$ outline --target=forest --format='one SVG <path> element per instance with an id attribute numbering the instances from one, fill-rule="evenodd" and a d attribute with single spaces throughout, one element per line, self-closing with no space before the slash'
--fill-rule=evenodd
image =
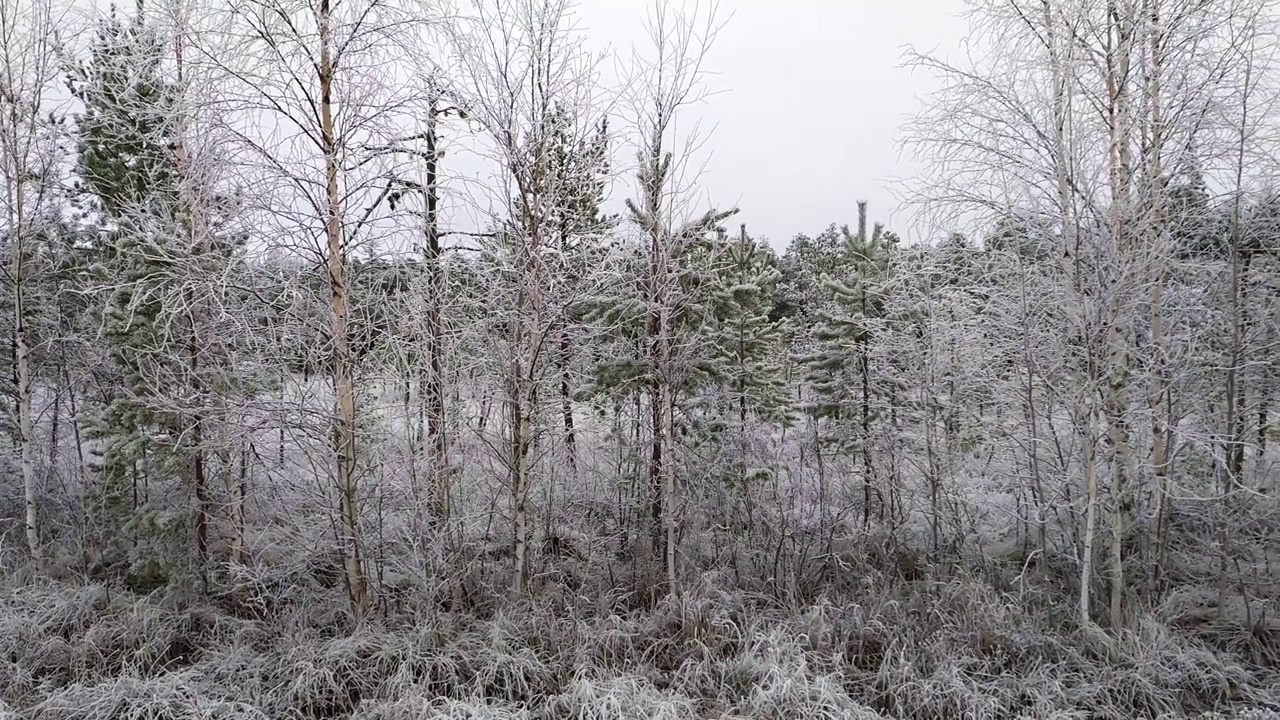
<path id="1" fill-rule="evenodd" d="M 154 0 L 111 8 L 80 0 L 0 0 L 0 719 L 82 720 L 313 719 L 639 720 L 1280 717 L 1280 346 L 1280 10 L 1274 0 L 967 0 L 967 52 L 906 52 L 903 63 L 938 82 L 893 138 L 926 169 L 898 188 L 921 238 L 876 221 L 891 211 L 850 197 L 848 215 L 766 240 L 698 185 L 715 134 L 692 132 L 716 86 L 709 48 L 733 32 L 732 6 L 652 1 L 637 48 L 596 50 L 569 0 Z M 762 163 L 802 127 L 759 140 Z"/>

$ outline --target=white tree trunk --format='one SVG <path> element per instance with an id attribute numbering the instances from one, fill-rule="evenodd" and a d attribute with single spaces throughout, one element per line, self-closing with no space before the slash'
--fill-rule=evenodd
<path id="1" fill-rule="evenodd" d="M 0 201 L 6 210 L 0 221 L 8 238 L 11 255 L 0 264 L 0 279 L 10 286 L 13 296 L 14 378 L 24 500 L 24 534 L 29 551 L 38 559 L 41 553 L 38 505 L 40 492 L 36 463 L 36 420 L 34 404 L 36 369 L 33 365 L 30 294 L 41 273 L 30 264 L 38 261 L 37 245 L 41 224 L 54 221 L 53 192 L 59 181 L 59 163 L 63 160 L 56 128 L 48 122 L 49 110 L 47 102 L 61 76 L 54 31 L 58 21 L 48 0 L 6 0 L 0 3 L 0 182 Z"/>
<path id="2" fill-rule="evenodd" d="M 1131 490 L 1128 477 L 1129 442 L 1128 417 L 1129 409 L 1130 305 L 1128 301 L 1135 272 L 1130 185 L 1132 178 L 1130 83 L 1134 36 L 1138 20 L 1133 0 L 1109 0 L 1107 10 L 1109 19 L 1106 64 L 1109 181 L 1111 190 L 1110 233 L 1115 262 L 1107 307 L 1106 377 L 1104 408 L 1107 415 L 1107 444 L 1111 477 L 1110 609 L 1112 627 L 1124 625 L 1123 602 L 1126 587 L 1124 545 L 1132 515 Z"/>
<path id="3" fill-rule="evenodd" d="M 35 428 L 32 404 L 32 385 L 29 344 L 25 319 L 24 295 L 22 262 L 20 260 L 15 271 L 18 279 L 15 285 L 15 355 L 22 471 L 24 491 L 25 517 L 25 534 L 29 550 L 33 557 L 40 558 L 41 554 L 38 520 L 38 487 L 35 468 Z"/>
<path id="4" fill-rule="evenodd" d="M 330 0 L 321 0 L 317 14 L 320 47 L 317 70 L 319 83 L 321 144 L 324 157 L 326 254 L 331 303 L 332 383 L 335 394 L 334 460 L 339 503 L 340 532 L 346 583 L 350 604 L 358 615 L 368 608 L 369 599 L 361 546 L 357 468 L 356 404 L 349 330 L 348 305 L 345 272 L 346 256 L 342 241 L 342 204 L 339 185 L 340 162 L 333 107 L 334 79 Z"/>

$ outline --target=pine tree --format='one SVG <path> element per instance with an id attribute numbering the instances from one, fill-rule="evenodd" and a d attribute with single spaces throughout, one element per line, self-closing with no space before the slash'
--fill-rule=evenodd
<path id="1" fill-rule="evenodd" d="M 645 474 L 646 481 L 636 483 L 656 556 L 662 556 L 663 538 L 663 496 L 671 486 L 670 465 L 678 421 L 687 427 L 695 418 L 695 406 L 702 397 L 695 391 L 705 386 L 711 375 L 709 358 L 702 353 L 715 323 L 713 295 L 721 223 L 737 211 L 710 211 L 674 227 L 665 215 L 662 193 L 670 173 L 671 156 L 647 157 L 643 155 L 639 179 L 643 193 L 640 202 L 626 201 L 630 218 L 644 233 L 639 243 L 621 241 L 600 265 L 602 292 L 583 303 L 584 317 L 595 330 L 594 341 L 601 350 L 583 394 L 615 402 L 615 433 L 622 442 L 621 415 L 624 403 L 632 406 L 635 474 Z"/>
<path id="2" fill-rule="evenodd" d="M 169 122 L 175 99 L 174 89 L 160 78 L 161 47 L 156 36 L 137 19 L 122 20 L 114 9 L 98 26 L 87 65 L 71 69 L 71 90 L 85 107 L 77 120 L 80 187 L 101 226 L 92 283 L 101 289 L 99 319 L 109 349 L 111 378 L 104 378 L 105 397 L 87 425 L 88 437 L 102 441 L 95 464 L 94 520 L 100 532 L 101 562 L 105 566 L 126 563 L 131 545 L 119 531 L 149 498 L 149 481 L 173 477 L 182 471 L 182 457 L 171 444 L 181 431 L 178 418 L 160 411 L 148 399 L 172 390 L 172 379 L 181 373 L 180 362 L 162 351 L 169 344 L 165 289 L 156 286 L 178 254 L 174 237 L 151 219 L 176 216 L 178 203 L 177 168 L 169 148 L 172 138 Z"/>
<path id="3" fill-rule="evenodd" d="M 787 349 L 783 336 L 784 319 L 773 317 L 775 292 L 782 275 L 777 257 L 767 244 L 755 242 L 742 225 L 733 237 L 721 231 L 707 248 L 701 265 L 707 269 L 707 282 L 697 291 L 703 296 L 710 315 L 698 345 L 704 347 L 703 360 L 692 367 L 700 389 L 682 402 L 688 430 L 683 443 L 690 447 L 693 464 L 685 472 L 710 478 L 708 501 L 723 514 L 716 526 L 741 530 L 753 526 L 752 486 L 772 478 L 772 469 L 753 464 L 752 438 L 780 426 L 789 426 L 796 417 L 787 378 Z"/>
<path id="4" fill-rule="evenodd" d="M 718 416 L 736 419 L 733 430 L 737 440 L 738 456 L 735 460 L 735 472 L 743 483 L 756 474 L 747 467 L 747 438 L 750 420 L 788 426 L 795 418 L 783 364 L 781 321 L 770 318 L 775 290 L 782 275 L 776 257 L 768 246 L 751 240 L 744 224 L 735 239 L 725 241 L 712 290 L 712 305 L 716 326 L 710 337 L 710 371 L 721 399 Z"/>
<path id="5" fill-rule="evenodd" d="M 801 357 L 812 399 L 807 405 L 817 419 L 826 420 L 829 432 L 825 439 L 842 451 L 857 454 L 861 459 L 864 488 L 863 521 L 869 525 L 872 510 L 873 480 L 872 425 L 878 414 L 872 399 L 879 392 L 878 379 L 873 374 L 872 339 L 879 327 L 885 305 L 884 287 L 890 258 L 898 239 L 879 224 L 868 234 L 866 202 L 858 202 L 858 230 L 856 234 L 845 227 L 841 229 L 845 240 L 840 274 L 827 279 L 825 285 L 831 295 L 831 309 L 819 307 L 816 312 L 817 319 L 813 332 L 815 348 Z"/>
<path id="6" fill-rule="evenodd" d="M 77 119 L 79 177 L 89 213 L 100 225 L 97 261 L 88 284 L 98 291 L 100 325 L 109 360 L 103 398 L 87 426 L 90 437 L 103 441 L 96 461 L 99 521 L 114 534 L 130 516 L 135 526 L 129 546 L 105 541 L 104 565 L 119 565 L 131 551 L 133 570 L 156 580 L 188 564 L 178 549 L 189 545 L 167 535 L 193 529 L 197 571 L 206 587 L 210 524 L 215 508 L 212 485 L 219 458 L 224 477 L 229 472 L 231 451 L 240 439 L 227 429 L 240 421 L 236 404 L 264 388 L 262 374 L 245 362 L 256 350 L 250 333 L 240 332 L 249 296 L 221 280 L 232 274 L 245 275 L 244 236 L 231 221 L 239 206 L 238 196 L 215 188 L 217 153 L 191 133 L 194 112 L 177 58 L 174 81 L 166 78 L 164 41 L 138 18 L 122 21 L 114 11 L 99 24 L 88 64 L 71 68 L 71 89 L 85 109 Z M 189 482 L 195 513 L 160 505 L 149 492 L 179 480 Z M 243 554 L 243 502 L 228 480 L 233 526 L 233 556 Z M 161 535 L 138 532 L 144 524 Z M 154 540 L 150 549 L 139 541 Z"/>
<path id="7" fill-rule="evenodd" d="M 846 243 L 846 236 L 837 225 L 832 224 L 813 238 L 803 234 L 794 237 L 780 261 L 781 276 L 776 294 L 774 315 L 791 321 L 793 327 L 799 334 L 796 338 L 798 348 L 807 349 L 811 335 L 811 330 L 816 324 L 819 309 L 830 305 L 831 294 L 823 282 L 823 278 L 835 274 L 840 266 Z"/>
<path id="8" fill-rule="evenodd" d="M 593 269 L 603 260 L 599 240 L 617 224 L 617 217 L 602 213 L 606 178 L 609 171 L 608 151 L 609 136 L 607 119 L 601 120 L 594 134 L 581 135 L 567 109 L 557 105 L 548 120 L 550 159 L 548 173 L 553 185 L 549 221 L 557 238 L 558 254 L 554 262 L 557 273 L 572 292 L 585 287 Z M 561 298 L 564 307 L 557 330 L 558 344 L 555 362 L 559 384 L 560 410 L 566 454 L 571 469 L 577 465 L 573 399 L 578 389 L 574 371 L 576 355 L 574 351 L 575 340 L 583 340 L 583 316 L 587 306 L 575 298 Z"/>

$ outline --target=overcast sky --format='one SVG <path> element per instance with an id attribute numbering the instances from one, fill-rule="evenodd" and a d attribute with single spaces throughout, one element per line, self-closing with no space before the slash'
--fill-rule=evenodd
<path id="1" fill-rule="evenodd" d="M 723 91 L 695 110 L 713 130 L 707 146 L 711 154 L 702 183 L 718 206 L 738 205 L 752 235 L 767 237 L 781 250 L 796 232 L 817 233 L 830 223 L 856 222 L 856 199 L 868 199 L 872 220 L 882 220 L 913 240 L 904 212 L 899 214 L 888 180 L 916 173 L 911 158 L 896 147 L 903 118 L 913 113 L 931 86 L 931 78 L 899 67 L 906 47 L 950 53 L 964 37 L 963 0 L 720 0 L 720 15 L 729 19 L 707 59 L 712 89 Z M 608 43 L 625 55 L 634 43 L 645 50 L 642 23 L 652 0 L 579 0 L 579 16 L 593 43 Z"/>

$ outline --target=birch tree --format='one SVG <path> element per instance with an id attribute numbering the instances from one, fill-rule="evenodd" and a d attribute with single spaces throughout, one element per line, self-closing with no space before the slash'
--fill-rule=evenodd
<path id="1" fill-rule="evenodd" d="M 589 198 L 590 186 L 577 183 L 560 171 L 567 132 L 590 133 L 596 122 L 595 60 L 583 49 L 581 37 L 573 25 L 572 4 L 566 0 L 522 0 L 512 3 L 475 1 L 469 15 L 450 31 L 450 43 L 460 62 L 457 92 L 471 120 L 482 128 L 497 166 L 491 225 L 496 231 L 482 242 L 482 256 L 497 284 L 490 294 L 492 344 L 503 401 L 503 434 L 498 446 L 512 502 L 513 558 L 512 589 L 518 594 L 528 591 L 533 492 L 540 480 L 538 444 L 542 437 L 546 393 L 542 391 L 553 365 L 556 329 L 581 288 L 566 287 L 555 271 L 555 257 L 564 251 L 567 216 Z M 588 146 L 590 134 L 568 140 L 568 146 Z M 564 122 L 566 112 L 574 121 Z"/>
<path id="2" fill-rule="evenodd" d="M 3 183 L 3 214 L 0 218 L 0 231 L 5 235 L 5 256 L 0 275 L 10 296 L 16 409 L 24 503 L 24 533 L 29 552 L 38 559 L 41 555 L 41 529 L 39 523 L 40 484 L 37 477 L 35 400 L 36 370 L 33 352 L 40 339 L 33 331 L 35 288 L 41 277 L 42 240 L 51 226 L 59 226 L 58 207 L 62 200 L 58 189 L 64 169 L 60 125 L 50 98 L 61 73 L 57 57 L 60 28 L 65 19 L 56 5 L 48 0 L 6 0 L 0 4 L 0 179 Z"/>
<path id="3" fill-rule="evenodd" d="M 209 34 L 200 47 L 203 56 L 218 66 L 228 83 L 223 95 L 227 130 L 236 136 L 254 175 L 258 206 L 251 210 L 262 227 L 275 230 L 281 246 L 313 259 L 324 268 L 327 287 L 328 326 L 325 367 L 332 390 L 332 428 L 328 467 L 334 499 L 334 531 L 344 564 L 344 581 L 353 612 L 360 613 L 369 607 L 370 597 L 361 527 L 363 466 L 359 439 L 356 379 L 359 368 L 354 352 L 350 287 L 350 258 L 368 247 L 386 214 L 387 178 L 405 160 L 378 150 L 404 133 L 405 123 L 427 107 L 430 93 L 412 78 L 422 70 L 423 25 L 431 19 L 427 7 L 398 0 L 360 0 L 351 4 L 325 0 L 258 0 L 230 7 L 224 31 Z"/>
<path id="4" fill-rule="evenodd" d="M 689 14 L 670 11 L 664 3 L 655 3 L 646 27 L 654 56 L 640 59 L 633 96 L 628 99 L 638 137 L 638 198 L 626 202 L 632 219 L 641 230 L 648 246 L 646 343 L 649 401 L 652 432 L 648 469 L 653 546 L 654 555 L 662 558 L 669 593 L 678 593 L 677 542 L 678 510 L 675 419 L 679 392 L 690 389 L 692 344 L 689 335 L 680 331 L 677 320 L 688 301 L 680 292 L 684 273 L 681 260 L 685 247 L 711 234 L 737 210 L 695 212 L 692 203 L 696 196 L 689 171 L 695 136 L 681 132 L 678 123 L 683 111 L 706 96 L 704 60 L 718 30 L 714 8 L 702 15 L 698 6 Z"/>

